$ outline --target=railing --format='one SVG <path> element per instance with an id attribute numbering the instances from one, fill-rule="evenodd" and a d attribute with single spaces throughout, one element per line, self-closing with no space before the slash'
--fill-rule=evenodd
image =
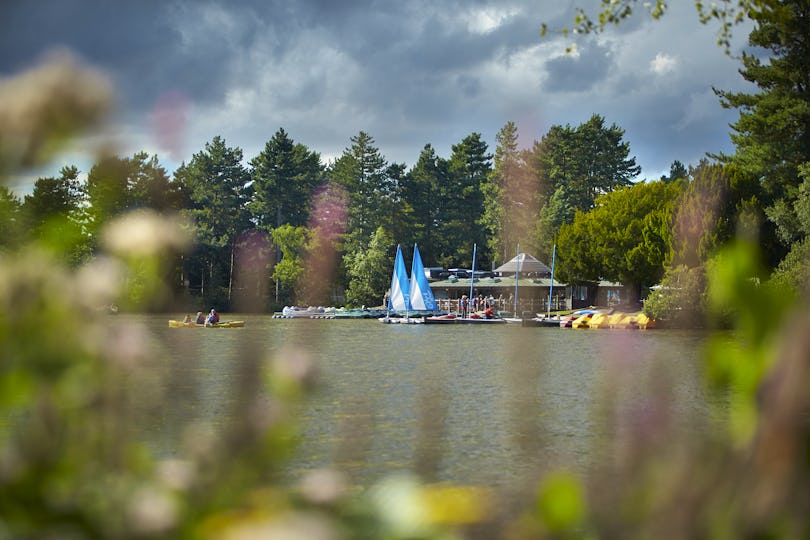
<path id="1" fill-rule="evenodd" d="M 540 298 L 518 299 L 518 313 L 525 314 L 545 313 L 548 308 L 548 295 L 544 298 Z M 456 313 L 461 313 L 460 299 L 440 299 L 436 301 L 440 310 Z M 492 308 L 497 311 L 505 311 L 510 313 L 514 311 L 514 301 L 499 298 L 492 301 Z M 567 308 L 565 296 L 555 294 L 552 299 L 551 311 L 556 311 L 563 310 Z M 486 306 L 485 301 L 481 301 L 480 305 L 475 306 L 468 304 L 468 311 L 483 310 Z"/>

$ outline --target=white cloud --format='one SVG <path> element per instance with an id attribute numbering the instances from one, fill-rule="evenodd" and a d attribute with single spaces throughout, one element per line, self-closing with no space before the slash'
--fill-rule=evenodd
<path id="1" fill-rule="evenodd" d="M 513 17 L 519 14 L 519 10 L 515 9 L 502 9 L 498 7 L 484 7 L 486 8 L 473 10 L 465 16 L 467 28 L 470 32 L 478 34 L 488 34 L 496 30 Z"/>
<path id="2" fill-rule="evenodd" d="M 664 75 L 675 71 L 679 61 L 673 56 L 662 53 L 658 53 L 654 59 L 650 63 L 650 70 L 659 75 Z"/>

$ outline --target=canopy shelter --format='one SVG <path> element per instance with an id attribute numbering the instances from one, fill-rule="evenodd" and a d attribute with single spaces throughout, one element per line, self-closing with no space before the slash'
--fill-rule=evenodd
<path id="1" fill-rule="evenodd" d="M 526 253 L 519 253 L 518 255 L 502 265 L 493 270 L 494 272 L 502 274 L 514 274 L 517 272 L 524 275 L 528 274 L 541 275 L 551 275 L 551 268 L 541 262 L 531 255 Z"/>

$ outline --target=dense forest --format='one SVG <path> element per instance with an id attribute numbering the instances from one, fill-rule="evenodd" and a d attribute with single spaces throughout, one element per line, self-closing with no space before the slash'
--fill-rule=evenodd
<path id="1" fill-rule="evenodd" d="M 736 153 L 710 157 L 688 167 L 675 160 L 667 177 L 642 180 L 623 129 L 596 114 L 580 125 L 553 126 L 528 149 L 519 149 L 517 126 L 509 120 L 496 135 L 497 148 L 490 149 L 479 133 L 472 133 L 452 147 L 452 155 L 443 158 L 427 143 L 413 166 L 388 162 L 371 135 L 361 130 L 335 161 L 325 164 L 318 153 L 279 128 L 258 155 L 248 158 L 218 135 L 170 174 L 155 157 L 142 152 L 127 157 L 109 156 L 96 161 L 82 183 L 77 167 L 65 166 L 56 178 L 40 178 L 22 201 L 5 187 L 0 194 L 3 234 L 0 239 L 6 248 L 32 241 L 55 246 L 69 245 L 68 260 L 78 265 L 97 253 L 99 232 L 115 217 L 138 208 L 182 215 L 195 247 L 178 251 L 164 278 L 172 294 L 151 309 L 215 305 L 224 310 L 267 311 L 291 304 L 379 305 L 385 292 L 395 247 L 401 243 L 407 253 L 417 243 L 428 266 L 470 267 L 474 243 L 478 246 L 478 268 L 491 267 L 510 259 L 516 245 L 547 262 L 556 243 L 561 281 L 584 284 L 604 279 L 624 282 L 639 298 L 648 287 L 665 282 L 650 304 L 660 317 L 701 311 L 706 269 L 719 248 L 744 231 L 765 248 L 762 278 L 771 276 L 797 289 L 805 273 L 810 214 L 810 190 L 807 177 L 810 148 L 809 59 L 801 9 L 762 21 L 750 36 L 750 45 L 770 52 L 770 59 L 743 54 L 741 76 L 760 87 L 755 95 L 715 90 L 723 107 L 739 109 L 739 120 L 731 126 Z"/>

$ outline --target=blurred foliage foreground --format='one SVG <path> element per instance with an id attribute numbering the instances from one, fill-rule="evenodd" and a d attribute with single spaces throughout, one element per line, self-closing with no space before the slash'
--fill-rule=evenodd
<path id="1" fill-rule="evenodd" d="M 136 435 L 138 422 L 167 403 L 144 403 L 136 389 L 155 384 L 154 358 L 144 329 L 118 324 L 97 308 L 127 297 L 137 285 L 139 298 L 159 293 L 160 262 L 183 242 L 180 225 L 164 217 L 143 213 L 125 217 L 110 226 L 97 256 L 79 268 L 68 267 L 53 249 L 30 244 L 2 252 L 0 269 L 0 538 L 583 538 L 810 538 L 810 484 L 808 480 L 808 362 L 810 358 L 810 316 L 778 292 L 755 283 L 757 252 L 754 242 L 739 241 L 723 255 L 710 276 L 710 302 L 716 313 L 734 312 L 735 330 L 709 338 L 705 361 L 707 385 L 730 396 L 715 429 L 678 437 L 667 417 L 666 379 L 652 382 L 662 388 L 643 421 L 631 421 L 586 479 L 564 470 L 546 472 L 507 493 L 480 487 L 430 483 L 415 476 L 395 476 L 365 490 L 357 489 L 338 468 L 312 471 L 295 486 L 285 485 L 279 472 L 295 438 L 295 407 L 312 383 L 314 361 L 303 349 L 274 357 L 245 348 L 235 423 L 218 432 L 191 425 L 173 459 L 154 459 Z M 0 107 L 0 129 L 0 175 L 45 160 L 71 135 L 94 124 L 107 106 L 108 92 L 97 75 L 63 58 L 22 81 L 5 82 Z M 609 394 L 604 401 L 602 422 L 622 422 L 619 404 Z"/>

